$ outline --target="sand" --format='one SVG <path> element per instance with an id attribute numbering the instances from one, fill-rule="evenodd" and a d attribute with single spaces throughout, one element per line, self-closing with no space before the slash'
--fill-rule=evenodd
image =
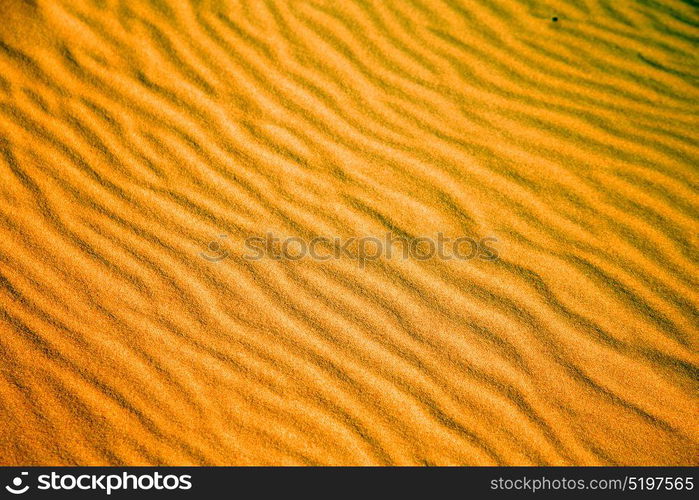
<path id="1" fill-rule="evenodd" d="M 219 1 L 1 0 L 0 29 L 0 459 L 3 465 L 525 465 L 698 465 L 698 165 L 699 85 L 696 5 L 681 1 L 243 0 Z M 494 238 L 498 259 L 245 259 L 245 238 L 269 234 L 297 238 L 381 236 Z"/>

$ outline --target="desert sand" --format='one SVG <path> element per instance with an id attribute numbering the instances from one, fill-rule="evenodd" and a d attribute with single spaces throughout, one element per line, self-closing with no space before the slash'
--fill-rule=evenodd
<path id="1" fill-rule="evenodd" d="M 698 244 L 699 9 L 690 1 L 541 0 L 230 0 L 0 0 L 0 459 L 3 465 L 646 465 L 699 464 Z M 347 238 L 392 233 L 411 239 L 443 234 L 496 238 L 497 259 L 251 260 L 244 258 L 244 238 L 269 233 L 307 240 L 319 235 Z M 215 262 L 202 257 L 212 251 L 226 257 Z"/>

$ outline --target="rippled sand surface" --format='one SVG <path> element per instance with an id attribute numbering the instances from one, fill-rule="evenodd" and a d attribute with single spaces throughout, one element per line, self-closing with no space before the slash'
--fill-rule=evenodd
<path id="1" fill-rule="evenodd" d="M 699 9 L 695 1 L 534 0 L 244 0 L 218 1 L 0 0 L 0 458 L 8 464 L 698 464 L 698 235 Z M 446 234 L 496 237 L 499 260 L 301 260 L 244 260 L 244 237 L 269 233 L 296 237 L 384 235 L 387 231 L 409 238 Z M 214 250 L 227 258 L 212 263 L 199 255 Z"/>

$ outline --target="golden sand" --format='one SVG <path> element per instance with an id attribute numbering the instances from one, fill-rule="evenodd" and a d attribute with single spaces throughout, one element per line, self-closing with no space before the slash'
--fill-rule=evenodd
<path id="1" fill-rule="evenodd" d="M 697 267 L 699 78 L 696 5 L 684 1 L 546 0 L 233 0 L 229 1 L 1 0 L 0 9 L 0 459 L 4 465 L 293 464 L 699 464 Z M 411 238 L 443 234 L 497 237 L 498 260 L 380 259 L 359 264 L 351 259 L 250 261 L 242 258 L 244 237 L 269 233 L 297 237 L 383 235 L 388 231 Z M 214 263 L 200 257 L 213 240 L 228 256 Z"/>

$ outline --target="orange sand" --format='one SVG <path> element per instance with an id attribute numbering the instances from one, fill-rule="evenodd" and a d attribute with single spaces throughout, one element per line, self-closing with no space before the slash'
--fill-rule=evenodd
<path id="1" fill-rule="evenodd" d="M 699 78 L 696 39 L 699 11 L 688 2 L 417 0 L 233 0 L 229 1 L 1 0 L 0 33 L 0 450 L 3 464 L 651 464 L 698 464 L 698 287 L 697 279 Z M 299 237 L 381 235 L 389 231 L 411 238 L 443 234 L 497 237 L 498 260 L 377 260 L 361 266 L 351 260 L 249 261 L 242 258 L 244 237 L 267 233 Z M 218 241 L 229 257 L 215 264 L 199 257 L 211 241 Z"/>

